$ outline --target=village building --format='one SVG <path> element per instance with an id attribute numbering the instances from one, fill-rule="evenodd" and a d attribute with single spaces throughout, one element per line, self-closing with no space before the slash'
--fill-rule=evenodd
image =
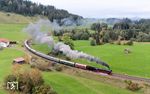
<path id="1" fill-rule="evenodd" d="M 1 47 L 5 48 L 9 46 L 10 41 L 8 39 L 0 38 L 0 47 Z"/>

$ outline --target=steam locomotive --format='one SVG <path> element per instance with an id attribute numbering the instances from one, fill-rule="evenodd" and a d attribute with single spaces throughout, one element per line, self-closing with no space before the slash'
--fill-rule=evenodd
<path id="1" fill-rule="evenodd" d="M 28 44 L 29 44 L 28 40 L 27 39 L 24 43 L 25 46 L 27 50 L 28 50 L 34 54 L 36 54 L 38 56 L 51 61 L 61 64 L 66 65 L 72 67 L 79 68 L 80 69 L 87 70 L 98 73 L 102 73 L 109 74 L 109 76 L 112 72 L 112 70 L 108 69 L 102 69 L 91 66 L 90 66 L 83 64 L 76 63 L 69 61 L 61 59 L 47 55 L 39 52 L 31 48 L 30 48 Z"/>

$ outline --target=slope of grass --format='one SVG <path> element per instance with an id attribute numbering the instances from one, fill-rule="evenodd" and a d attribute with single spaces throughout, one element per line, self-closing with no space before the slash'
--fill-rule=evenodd
<path id="1" fill-rule="evenodd" d="M 111 68 L 113 71 L 114 72 L 126 74 L 137 76 L 146 77 L 150 77 L 150 71 L 149 73 L 150 65 L 150 43 L 136 43 L 132 46 L 119 45 L 111 44 L 107 44 L 99 46 L 90 46 L 90 42 L 88 41 L 76 41 L 74 42 L 75 46 L 75 49 L 79 50 L 94 56 L 100 58 L 100 60 L 104 61 L 109 64 Z M 100 65 L 95 63 L 96 62 L 90 62 L 86 60 L 82 59 L 77 59 L 72 61 L 81 63 L 94 66 L 101 68 L 105 68 L 104 67 Z M 46 54 L 51 50 L 45 45 L 34 45 L 33 48 L 37 50 Z M 127 48 L 131 49 L 132 53 L 128 54 L 125 54 L 124 51 L 125 48 Z"/>
<path id="2" fill-rule="evenodd" d="M 0 52 L 0 94 L 7 94 L 7 92 L 3 89 L 2 84 L 3 86 L 3 81 L 6 75 L 9 75 L 7 74 L 11 73 L 12 63 L 13 59 L 17 57 L 20 57 L 24 55 L 24 53 L 16 49 L 7 48 L 1 51 Z M 2 24 L 0 24 L 0 38 L 6 38 L 10 40 L 22 42 L 27 38 L 27 34 L 23 33 L 22 30 L 26 25 L 27 24 L 18 24 L 10 23 L 12 24 L 8 23 L 10 24 L 7 23 L 7 24 L 1 20 L 2 19 L 4 18 L 1 15 L 1 13 L 0 13 L 0 20 Z"/>
<path id="3" fill-rule="evenodd" d="M 24 55 L 24 53 L 15 49 L 5 49 L 1 51 L 0 52 L 0 94 L 6 94 L 6 91 L 2 88 L 3 82 L 3 81 L 7 74 L 8 75 L 10 73 L 11 73 L 12 68 L 11 70 L 12 66 L 12 62 L 14 58 L 19 57 Z"/>
<path id="4" fill-rule="evenodd" d="M 38 16 L 36 17 L 30 17 L 17 14 L 13 13 L 4 12 L 0 12 L 0 23 L 4 23 L 2 24 L 6 23 L 4 24 L 11 24 L 9 23 L 13 24 L 12 23 L 14 24 L 19 23 L 17 24 L 28 23 L 33 22 L 37 20 L 39 17 Z"/>
<path id="5" fill-rule="evenodd" d="M 44 78 L 47 84 L 49 84 L 53 86 L 54 90 L 55 90 L 59 93 L 57 94 L 136 94 L 133 92 L 131 92 L 121 88 L 115 87 L 111 85 L 99 82 L 84 78 L 70 75 L 62 73 L 54 72 L 50 73 L 44 72 Z"/>
<path id="6" fill-rule="evenodd" d="M 112 85 L 111 85 L 104 83 L 96 81 L 91 80 L 86 78 L 84 78 L 77 76 L 70 75 L 65 73 L 57 72 L 42 72 L 43 74 L 44 79 L 45 83 L 51 85 L 54 89 L 54 90 L 58 92 L 58 94 L 134 94 L 134 92 L 131 92 L 125 89 L 117 87 L 115 87 Z M 7 92 L 2 88 L 3 82 L 5 76 L 11 73 L 12 67 L 12 60 L 17 57 L 23 56 L 24 54 L 24 53 L 15 49 L 12 49 L 8 48 L 10 49 L 5 49 L 1 51 L 0 52 L 0 61 L 1 59 L 0 66 L 0 86 L 1 86 L 0 90 L 0 94 L 8 94 L 8 92 Z M 26 65 L 22 65 L 25 67 L 26 69 Z M 105 90 L 106 88 L 107 90 L 107 91 Z"/>
<path id="7" fill-rule="evenodd" d="M 26 39 L 24 38 L 27 38 L 27 34 L 22 31 L 22 29 L 27 25 L 25 24 L 0 24 L 0 38 L 6 38 L 10 40 L 18 41 L 22 41 Z"/>
<path id="8" fill-rule="evenodd" d="M 48 54 L 51 50 L 50 46 L 49 48 L 47 44 L 41 44 L 43 45 L 39 44 L 35 44 L 37 45 L 32 45 L 32 48 L 39 51 L 40 52 L 47 54 L 47 52 Z"/>
<path id="9" fill-rule="evenodd" d="M 95 56 L 108 63 L 111 67 L 111 68 L 114 72 L 127 74 L 132 75 L 146 77 L 150 77 L 150 71 L 149 73 L 150 65 L 150 44 L 140 43 L 135 43 L 134 46 L 127 46 L 119 45 L 107 44 L 99 46 L 90 46 L 89 43 L 90 45 L 89 41 L 75 41 L 75 47 L 76 49 L 87 53 Z M 124 54 L 124 49 L 127 48 L 131 49 L 132 53 L 130 54 Z M 82 60 L 77 60 L 78 62 L 82 63 L 91 64 L 85 60 L 83 60 L 80 62 Z M 100 66 L 96 64 L 94 64 L 92 65 L 98 66 Z"/>
<path id="10" fill-rule="evenodd" d="M 122 88 L 116 87 L 113 86 L 105 83 L 89 79 L 77 76 L 70 75 L 65 73 L 51 72 L 43 72 L 43 76 L 45 80 L 45 83 L 50 84 L 54 89 L 54 90 L 58 92 L 58 94 L 134 94 L 134 93 Z M 10 73 L 11 71 L 12 64 L 12 60 L 17 57 L 23 56 L 24 54 L 24 53 L 15 49 L 8 48 L 1 51 L 0 52 L 0 90 L 0 94 L 7 94 L 7 92 L 3 89 L 1 89 L 1 87 L 3 83 L 4 77 Z M 23 41 L 27 36 L 22 32 L 21 31 L 24 26 L 26 26 L 26 24 L 0 24 L 0 37 L 7 38 L 13 40 L 19 41 Z M 88 42 L 84 41 L 78 41 L 75 43 L 76 49 L 82 50 L 86 52 L 90 53 L 94 55 L 99 56 L 99 54 L 94 54 L 93 51 L 87 51 L 88 50 L 87 47 L 90 50 L 90 47 Z M 46 45 L 38 45 L 33 47 L 35 47 L 35 49 L 38 49 L 42 52 L 47 53 L 49 49 Z M 83 60 L 84 61 L 79 63 L 86 63 L 87 65 L 87 62 Z M 104 59 L 107 59 L 106 56 Z M 98 49 L 100 48 L 95 47 Z M 18 46 L 17 49 L 19 49 Z M 115 68 L 114 66 L 113 70 Z M 83 48 L 85 47 L 86 49 Z M 103 58 L 103 56 L 101 57 Z M 97 66 L 96 64 L 95 66 Z"/>
<path id="11" fill-rule="evenodd" d="M 43 72 L 43 76 L 45 81 L 45 83 L 50 84 L 54 89 L 54 90 L 58 92 L 58 94 L 79 94 L 80 91 L 80 94 L 118 94 L 135 94 L 132 92 L 128 91 L 128 90 L 117 87 L 114 87 L 108 84 L 103 83 L 80 77 L 66 74 L 65 73 L 57 72 Z M 24 54 L 24 53 L 15 49 L 12 49 L 8 48 L 1 51 L 0 52 L 0 61 L 1 59 L 0 66 L 0 86 L 2 86 L 4 78 L 4 77 L 10 73 L 11 73 L 12 64 L 12 60 L 17 57 L 23 56 Z M 4 89 L 0 89 L 0 94 L 7 94 L 7 93 Z M 109 90 L 105 91 L 106 87 Z M 118 90 L 119 88 L 119 92 Z"/>

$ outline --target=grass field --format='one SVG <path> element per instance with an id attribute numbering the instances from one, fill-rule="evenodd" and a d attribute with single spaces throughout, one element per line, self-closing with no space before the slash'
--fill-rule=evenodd
<path id="1" fill-rule="evenodd" d="M 32 45 L 32 48 L 37 50 L 41 52 L 46 54 L 50 52 L 51 50 L 48 46 L 47 44 L 41 44 L 43 45 L 39 44 L 37 45 L 36 43 L 36 45 Z"/>
<path id="2" fill-rule="evenodd" d="M 101 82 L 96 81 L 80 77 L 67 74 L 55 72 L 52 73 L 44 73 L 44 78 L 46 82 L 47 83 L 52 85 L 57 92 L 58 90 L 58 94 L 137 94 L 135 93 L 139 94 L 141 92 L 135 92 L 137 93 L 131 92 L 121 88 L 115 87 L 112 85 Z"/>
<path id="3" fill-rule="evenodd" d="M 75 41 L 75 47 L 76 49 L 84 52 L 95 56 L 108 63 L 113 71 L 114 72 L 127 74 L 137 76 L 146 77 L 150 77 L 150 71 L 149 73 L 150 65 L 150 43 L 135 43 L 134 46 L 124 46 L 109 44 L 102 45 L 100 46 L 95 46 L 95 47 L 88 45 L 90 44 L 89 41 Z M 127 48 L 131 49 L 132 53 L 130 54 L 124 54 L 124 49 Z M 91 63 L 84 60 L 83 59 L 81 63 L 91 64 Z M 79 62 L 80 62 L 80 60 L 76 60 Z M 95 65 L 97 66 L 99 66 L 100 65 Z M 96 64 L 92 64 L 94 65 Z"/>
<path id="4" fill-rule="evenodd" d="M 13 48 L 9 48 L 5 49 L 1 51 L 0 52 L 0 94 L 7 94 L 7 93 L 3 88 L 2 90 L 3 81 L 6 75 L 9 75 L 7 74 L 11 73 L 12 63 L 13 59 L 17 57 L 20 57 L 24 55 L 24 52 L 17 50 L 17 48 L 11 49 Z M 0 38 L 5 38 L 10 40 L 19 42 L 20 43 L 24 41 L 27 37 L 27 34 L 23 33 L 22 30 L 26 25 L 27 24 L 0 24 Z"/>
<path id="5" fill-rule="evenodd" d="M 135 94 L 135 93 L 122 88 L 116 87 L 113 86 L 105 83 L 92 80 L 77 76 L 75 76 L 59 72 L 43 72 L 43 76 L 46 84 L 50 84 L 54 89 L 54 90 L 58 92 L 58 94 L 79 94 L 80 91 L 80 94 Z M 0 52 L 0 61 L 1 59 L 0 66 L 0 85 L 2 88 L 4 77 L 10 73 L 11 73 L 12 67 L 12 60 L 17 57 L 23 56 L 24 54 L 24 53 L 15 49 L 6 49 Z M 4 89 L 0 88 L 0 94 L 7 94 L 7 93 Z M 139 94 L 140 94 L 140 92 L 136 92 Z M 105 90 L 107 87 L 107 91 Z"/>
<path id="6" fill-rule="evenodd" d="M 13 41 L 23 41 L 27 36 L 28 35 L 21 30 L 27 25 L 25 24 L 0 24 L 0 38 L 6 38 Z"/>
<path id="7" fill-rule="evenodd" d="M 13 24 L 11 23 L 16 24 L 25 24 L 36 21 L 39 17 L 40 16 L 33 17 L 25 16 L 13 13 L 5 12 L 0 12 L 0 23 L 2 24 L 6 23 L 4 24 Z"/>
<path id="8" fill-rule="evenodd" d="M 96 56 L 109 63 L 111 67 L 114 72 L 123 73 L 125 73 L 138 76 L 148 77 L 149 73 L 148 69 L 150 68 L 149 65 L 150 58 L 149 56 L 150 52 L 147 51 L 150 50 L 150 45 L 148 44 L 138 43 L 134 46 L 128 47 L 130 46 L 120 46 L 107 44 L 102 46 L 98 46 L 94 47 L 90 46 L 88 41 L 75 41 L 75 48 L 81 51 L 81 50 L 92 55 Z M 108 84 L 102 81 L 97 81 L 82 77 L 65 73 L 59 72 L 43 72 L 43 76 L 45 80 L 45 83 L 50 84 L 58 94 L 142 94 L 144 93 L 140 91 L 138 92 L 132 92 L 118 86 L 114 86 L 113 84 Z M 4 77 L 10 73 L 11 72 L 12 64 L 12 60 L 17 57 L 23 56 L 24 52 L 16 49 L 20 49 L 20 45 L 15 48 L 9 48 L 5 49 L 2 51 L 0 51 L 0 94 L 7 94 L 7 93 L 2 87 Z M 21 32 L 22 30 L 26 25 L 27 24 L 0 24 L 0 38 L 7 38 L 11 40 L 15 40 L 20 42 L 20 43 L 28 37 L 25 33 Z M 36 45 L 35 48 L 45 53 L 49 52 L 49 48 L 45 45 L 40 46 Z M 128 55 L 124 55 L 123 51 L 124 49 L 125 48 L 131 48 L 132 50 L 132 54 Z M 81 63 L 90 64 L 91 64 L 95 66 L 99 66 L 97 64 L 88 62 L 85 60 L 74 60 Z"/>
<path id="9" fill-rule="evenodd" d="M 75 47 L 75 49 L 79 50 L 99 58 L 103 61 L 107 62 L 110 66 L 113 71 L 113 72 L 126 74 L 135 76 L 146 77 L 150 77 L 150 71 L 149 73 L 150 65 L 150 43 L 136 43 L 132 46 L 117 45 L 113 44 L 107 44 L 99 46 L 90 46 L 90 45 L 89 41 L 74 41 Z M 47 54 L 51 50 L 45 45 L 34 45 L 33 48 Z M 86 60 L 80 59 L 72 61 L 77 62 L 94 66 L 102 68 L 102 66 L 97 64 L 93 62 L 90 62 Z M 131 50 L 133 52 L 129 54 L 125 54 L 124 51 L 125 47 Z"/>
<path id="10" fill-rule="evenodd" d="M 17 57 L 19 57 L 24 55 L 24 53 L 15 49 L 6 49 L 2 51 L 0 51 L 0 94 L 7 94 L 5 93 L 7 92 L 2 89 L 3 81 L 6 75 L 9 75 L 7 74 L 11 73 L 12 63 L 13 59 Z"/>

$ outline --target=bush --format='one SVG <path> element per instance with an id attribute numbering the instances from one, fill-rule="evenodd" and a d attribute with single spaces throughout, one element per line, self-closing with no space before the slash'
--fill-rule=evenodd
<path id="1" fill-rule="evenodd" d="M 140 31 L 137 37 L 137 41 L 140 42 L 150 42 L 150 34 L 145 33 L 141 32 Z"/>
<path id="2" fill-rule="evenodd" d="M 32 69 L 29 71 L 25 71 L 19 75 L 18 79 L 19 87 L 19 91 L 23 92 L 24 93 L 31 93 L 32 89 L 34 89 L 34 87 L 39 86 L 44 84 L 44 81 L 40 72 L 38 69 Z"/>
<path id="3" fill-rule="evenodd" d="M 12 82 L 17 80 L 17 77 L 14 75 L 8 75 L 5 79 L 5 85 L 7 85 L 7 82 Z"/>
<path id="4" fill-rule="evenodd" d="M 74 45 L 72 40 L 70 38 L 69 34 L 67 33 L 63 35 L 63 42 L 67 45 L 69 45 L 71 49 L 74 49 Z"/>
<path id="5" fill-rule="evenodd" d="M 88 33 L 84 32 L 81 34 L 80 40 L 88 40 L 90 36 L 89 35 Z"/>
<path id="6" fill-rule="evenodd" d="M 42 85 L 44 82 L 44 80 L 43 80 L 41 72 L 37 69 L 31 69 L 29 73 L 29 76 L 32 81 L 33 81 L 33 85 L 35 86 L 38 85 Z"/>
<path id="7" fill-rule="evenodd" d="M 135 83 L 131 81 L 125 81 L 127 84 L 127 89 L 131 90 L 132 91 L 137 91 L 141 89 L 142 87 L 137 83 Z"/>
<path id="8" fill-rule="evenodd" d="M 62 36 L 58 36 L 58 41 L 63 41 L 62 38 Z"/>
<path id="9" fill-rule="evenodd" d="M 131 40 L 127 41 L 124 45 L 131 45 L 129 46 L 133 45 L 133 41 Z"/>
<path id="10" fill-rule="evenodd" d="M 8 16 L 12 15 L 8 13 L 9 14 L 5 14 Z"/>
<path id="11" fill-rule="evenodd" d="M 73 41 L 69 40 L 71 41 L 64 41 L 65 44 L 70 46 L 71 49 L 74 49 L 74 46 Z"/>
<path id="12" fill-rule="evenodd" d="M 50 86 L 46 85 L 42 85 L 40 86 L 36 86 L 33 90 L 34 93 L 32 94 L 57 94 Z"/>
<path id="13" fill-rule="evenodd" d="M 55 65 L 54 69 L 57 71 L 62 71 L 63 70 L 63 66 L 56 64 L 58 65 Z"/>
<path id="14" fill-rule="evenodd" d="M 66 60 L 70 61 L 72 59 L 69 57 L 65 57 Z"/>
<path id="15" fill-rule="evenodd" d="M 5 79 L 5 83 L 7 86 L 7 82 L 17 81 L 19 85 L 18 90 L 16 90 L 24 94 L 55 94 L 57 93 L 53 91 L 50 87 L 50 86 L 44 84 L 44 81 L 40 72 L 38 69 L 24 70 L 21 68 L 20 70 L 20 66 L 16 65 L 15 64 L 13 71 L 13 75 L 8 75 Z M 14 72 L 17 71 L 16 68 L 17 70 L 18 68 L 18 72 Z M 15 89 L 14 91 L 16 91 Z"/>
<path id="16" fill-rule="evenodd" d="M 41 60 L 38 60 L 34 62 L 33 61 L 31 67 L 33 68 L 37 68 L 42 71 L 52 71 L 51 68 L 50 63 L 52 62 L 45 62 Z"/>
<path id="17" fill-rule="evenodd" d="M 90 44 L 92 46 L 96 46 L 96 40 L 95 39 L 91 39 Z"/>
<path id="18" fill-rule="evenodd" d="M 126 48 L 125 50 L 124 48 L 124 53 L 127 54 L 131 53 L 132 51 L 130 49 Z"/>
<path id="19" fill-rule="evenodd" d="M 116 43 L 117 45 L 121 45 L 121 41 L 119 39 Z"/>
<path id="20" fill-rule="evenodd" d="M 4 88 L 5 88 L 9 89 L 7 88 L 11 86 L 7 86 L 9 85 L 6 83 L 11 82 L 16 82 L 17 81 L 17 77 L 14 75 L 7 75 L 9 76 L 5 77 L 4 82 Z M 11 91 L 15 91 L 17 90 L 13 90 Z"/>
<path id="21" fill-rule="evenodd" d="M 104 32 L 103 38 L 103 42 L 108 43 L 111 39 L 109 33 L 110 32 L 106 32 L 105 34 Z"/>
<path id="22" fill-rule="evenodd" d="M 87 32 L 89 31 L 78 31 L 76 32 L 71 34 L 71 39 L 76 40 L 88 40 L 90 36 L 91 35 Z"/>

